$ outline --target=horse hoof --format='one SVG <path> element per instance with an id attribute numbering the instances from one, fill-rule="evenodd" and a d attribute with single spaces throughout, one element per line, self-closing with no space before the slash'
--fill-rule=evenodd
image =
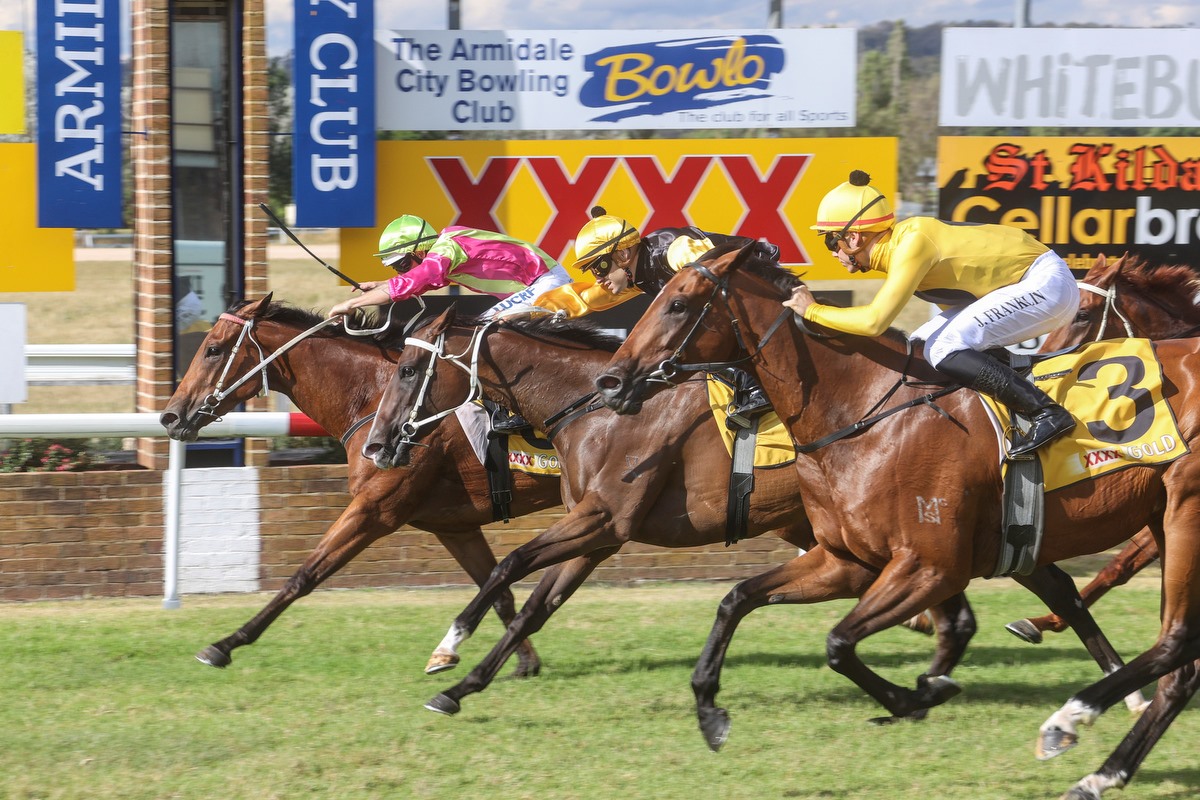
<path id="1" fill-rule="evenodd" d="M 904 627 L 915 632 L 929 636 L 933 636 L 935 629 L 932 620 L 928 612 L 923 612 L 910 618 L 901 624 Z"/>
<path id="2" fill-rule="evenodd" d="M 232 660 L 229 654 L 221 650 L 214 645 L 209 645 L 194 656 L 201 663 L 214 667 L 223 668 L 229 665 Z"/>
<path id="3" fill-rule="evenodd" d="M 458 713 L 461 709 L 460 703 L 444 694 L 439 694 L 426 703 L 424 707 L 428 710 L 448 716 L 452 716 Z"/>
<path id="4" fill-rule="evenodd" d="M 727 739 L 732 724 L 727 713 L 723 708 L 703 709 L 699 713 L 699 724 L 703 735 L 709 747 L 714 752 L 718 752 Z"/>
<path id="5" fill-rule="evenodd" d="M 923 675 L 918 678 L 917 685 L 917 690 L 921 700 L 922 708 L 928 708 L 941 704 L 962 693 L 962 688 L 958 683 L 948 676 L 943 675 L 937 676 L 927 676 Z"/>
<path id="6" fill-rule="evenodd" d="M 431 656 L 425 668 L 425 674 L 432 675 L 453 669 L 459 664 L 460 658 L 457 653 L 448 653 L 435 651 Z"/>
<path id="7" fill-rule="evenodd" d="M 1039 644 L 1043 642 L 1043 634 L 1028 618 L 1008 623 L 1005 627 L 1009 632 L 1021 639 L 1031 644 Z"/>
<path id="8" fill-rule="evenodd" d="M 514 672 L 514 676 L 521 679 L 537 677 L 540 675 L 540 664 L 536 664 L 531 666 L 523 667 L 519 666 Z"/>
<path id="9" fill-rule="evenodd" d="M 1101 796 L 1097 793 L 1087 788 L 1077 786 L 1072 788 L 1061 796 L 1060 800 L 1101 800 Z"/>
<path id="10" fill-rule="evenodd" d="M 1078 743 L 1078 733 L 1069 732 L 1057 727 L 1053 727 L 1040 731 L 1039 737 L 1036 748 L 1036 756 L 1038 760 L 1048 760 L 1062 754 L 1075 747 Z"/>
<path id="11" fill-rule="evenodd" d="M 895 724 L 903 720 L 901 717 L 893 716 L 888 716 L 886 717 L 879 717 L 871 718 L 867 721 L 874 726 L 885 726 Z"/>

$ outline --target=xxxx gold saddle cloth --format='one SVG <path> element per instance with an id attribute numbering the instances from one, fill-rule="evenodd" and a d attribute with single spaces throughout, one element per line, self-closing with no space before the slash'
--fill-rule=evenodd
<path id="1" fill-rule="evenodd" d="M 753 466 L 758 469 L 779 466 L 795 461 L 795 448 L 789 433 L 775 412 L 770 410 L 759 419 Z M 733 457 L 736 432 L 728 428 L 724 421 L 728 418 L 727 410 L 733 399 L 734 389 L 726 383 L 708 374 L 707 379 L 708 399 L 717 426 L 728 453 Z"/>
<path id="2" fill-rule="evenodd" d="M 1163 398 L 1161 369 L 1151 342 L 1145 339 L 1121 339 L 1090 343 L 1075 351 L 1035 363 L 1031 377 L 1039 387 L 1071 412 L 1077 421 L 1074 431 L 1037 451 L 1042 463 L 1046 492 L 1131 466 L 1169 463 L 1189 451 L 1179 432 L 1172 410 Z M 983 394 L 979 394 L 1002 433 L 1012 427 L 1008 410 Z"/>
<path id="3" fill-rule="evenodd" d="M 508 461 L 511 469 L 531 474 L 560 475 L 561 471 L 558 455 L 549 441 L 539 436 L 509 434 L 508 439 Z M 490 414 L 479 402 L 472 402 L 460 407 L 455 413 L 474 451 L 482 464 L 486 464 L 486 456 L 490 426 Z"/>

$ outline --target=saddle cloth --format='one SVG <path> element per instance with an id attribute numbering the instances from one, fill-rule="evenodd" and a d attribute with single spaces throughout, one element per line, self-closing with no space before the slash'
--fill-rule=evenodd
<path id="1" fill-rule="evenodd" d="M 561 471 L 557 453 L 545 438 L 538 437 L 530 438 L 524 435 L 510 434 L 508 438 L 509 464 L 511 469 L 531 474 L 560 475 Z M 455 413 L 480 463 L 484 465 L 490 427 L 490 415 L 480 403 L 472 402 L 458 408 Z"/>
<path id="2" fill-rule="evenodd" d="M 1162 371 L 1150 339 L 1117 339 L 1090 343 L 1072 352 L 1035 363 L 1031 377 L 1041 389 L 1070 411 L 1077 421 L 1074 431 L 1037 451 L 1043 467 L 1046 492 L 1132 466 L 1168 463 L 1190 451 L 1178 430 L 1172 410 L 1163 397 Z M 1002 442 L 1011 425 L 1008 409 L 987 396 L 979 394 Z"/>
<path id="3" fill-rule="evenodd" d="M 790 434 L 774 411 L 769 411 L 760 418 L 756 442 L 753 467 L 758 468 L 776 467 L 795 461 L 795 447 Z M 725 422 L 728 416 L 727 410 L 733 399 L 734 391 L 733 387 L 710 374 L 707 378 L 708 399 L 717 426 L 728 453 L 733 457 L 736 432 L 728 428 Z"/>

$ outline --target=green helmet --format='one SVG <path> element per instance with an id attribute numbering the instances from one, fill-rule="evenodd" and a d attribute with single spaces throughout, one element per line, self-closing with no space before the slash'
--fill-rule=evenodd
<path id="1" fill-rule="evenodd" d="M 850 179 L 828 192 L 819 204 L 816 224 L 810 228 L 822 232 L 836 232 L 844 234 L 850 231 L 881 231 L 891 227 L 895 220 L 892 208 L 884 195 L 874 187 L 869 185 L 870 176 L 861 170 L 854 170 L 850 175 Z"/>
<path id="2" fill-rule="evenodd" d="M 428 251 L 434 240 L 438 239 L 438 233 L 423 219 L 414 215 L 403 215 L 390 223 L 382 232 L 379 243 L 379 251 L 373 255 L 382 259 L 384 265 L 391 266 L 410 253 Z"/>

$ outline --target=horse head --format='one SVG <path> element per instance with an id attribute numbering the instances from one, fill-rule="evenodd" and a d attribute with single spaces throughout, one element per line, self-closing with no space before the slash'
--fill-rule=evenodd
<path id="1" fill-rule="evenodd" d="M 716 359 L 728 359 L 750 353 L 729 294 L 729 281 L 743 265 L 759 260 L 755 244 L 742 247 L 726 244 L 713 249 L 696 262 L 686 265 L 667 283 L 610 362 L 608 367 L 594 382 L 605 405 L 620 414 L 638 413 L 647 397 L 671 383 L 680 373 L 717 368 L 727 364 Z"/>
<path id="2" fill-rule="evenodd" d="M 170 438 L 182 441 L 196 441 L 200 429 L 255 395 L 262 380 L 247 380 L 235 387 L 229 386 L 243 375 L 249 375 L 262 355 L 254 345 L 246 346 L 254 326 L 271 306 L 272 293 L 221 315 L 197 350 L 192 362 L 159 418 Z"/>
<path id="3" fill-rule="evenodd" d="M 410 463 L 411 451 L 424 431 L 453 410 L 461 397 L 449 401 L 444 408 L 434 379 L 442 336 L 455 320 L 455 306 L 449 306 L 444 312 L 414 332 L 397 359 L 395 370 L 381 398 L 367 439 L 362 449 L 362 455 L 374 462 L 379 469 L 406 466 Z"/>

